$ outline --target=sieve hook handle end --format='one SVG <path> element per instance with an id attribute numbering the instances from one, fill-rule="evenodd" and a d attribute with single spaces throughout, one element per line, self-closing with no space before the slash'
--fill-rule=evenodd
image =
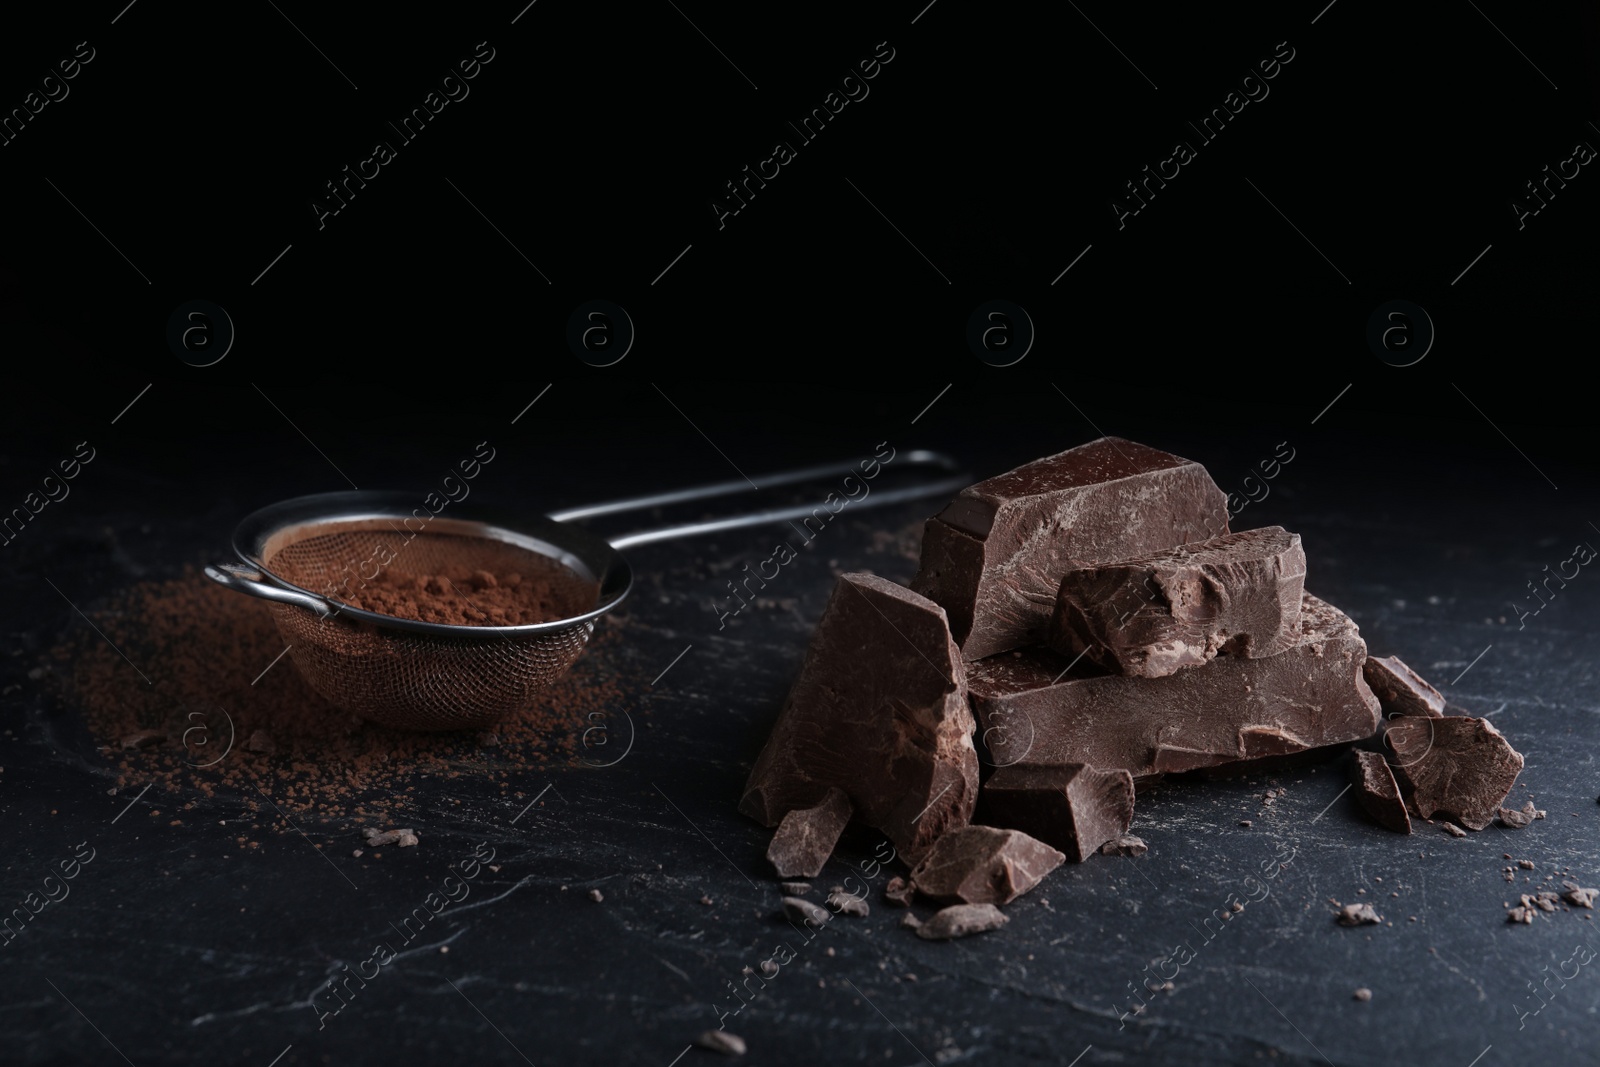
<path id="1" fill-rule="evenodd" d="M 263 599 L 305 608 L 324 618 L 334 615 L 334 609 L 330 603 L 318 597 L 280 586 L 270 581 L 256 568 L 240 563 L 225 562 L 206 566 L 203 571 L 207 577 L 228 589 Z"/>

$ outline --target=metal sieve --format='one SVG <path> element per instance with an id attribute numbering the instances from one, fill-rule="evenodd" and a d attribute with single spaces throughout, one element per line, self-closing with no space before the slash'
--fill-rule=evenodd
<path id="1" fill-rule="evenodd" d="M 205 567 L 206 575 L 225 587 L 267 600 L 294 665 L 313 688 L 335 705 L 366 720 L 399 729 L 437 731 L 484 728 L 525 708 L 580 656 L 598 617 L 615 608 L 630 591 L 633 575 L 621 549 L 730 529 L 809 518 L 820 509 L 816 504 L 770 508 L 704 521 L 667 526 L 604 539 L 573 524 L 578 520 L 860 473 L 854 464 L 829 464 L 567 509 L 544 516 L 511 516 L 490 512 L 434 514 L 418 506 L 416 494 L 358 491 L 317 494 L 274 503 L 247 516 L 235 530 L 232 547 L 239 560 Z M 549 622 L 504 626 L 457 625 L 408 619 L 355 607 L 339 600 L 336 590 L 346 582 L 371 580 L 382 569 L 403 575 L 435 574 L 451 568 L 537 575 L 547 581 L 562 617 Z M 945 476 L 868 494 L 852 508 L 877 507 L 959 490 L 969 481 L 951 458 L 921 449 L 898 457 L 894 469 L 934 467 Z"/>

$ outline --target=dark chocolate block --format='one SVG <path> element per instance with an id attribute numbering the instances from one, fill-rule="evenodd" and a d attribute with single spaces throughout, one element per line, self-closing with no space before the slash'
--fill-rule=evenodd
<path id="1" fill-rule="evenodd" d="M 1093 565 L 1068 571 L 1061 583 L 1047 643 L 1068 657 L 1082 653 L 1114 673 L 1155 678 L 1210 661 L 1220 653 L 1257 659 L 1277 654 L 1293 644 L 1298 631 L 1306 559 L 1298 536 L 1275 526 L 1221 536 L 1114 563 Z"/>
<path id="2" fill-rule="evenodd" d="M 1079 862 L 1130 829 L 1134 806 L 1134 787 L 1131 775 L 1126 770 L 1102 771 L 1078 763 L 1049 765 L 1020 764 L 999 768 L 980 789 L 980 816 L 986 824 L 1020 830 L 1064 853 L 1072 862 Z"/>
<path id="3" fill-rule="evenodd" d="M 997 765 L 1086 763 L 1103 770 L 1126 770 L 1136 778 L 1289 753 L 1371 737 L 1379 723 L 1379 705 L 1361 676 L 1367 650 L 1355 624 L 1345 614 L 1308 593 L 1302 597 L 1301 632 L 1292 648 L 1264 660 L 1223 657 L 1163 678 L 1145 679 L 1107 674 L 1083 662 L 1066 671 L 1070 661 L 1046 648 L 1003 654 L 969 665 L 968 687 L 981 727 L 1004 721 L 1008 728 L 988 740 Z"/>
<path id="4" fill-rule="evenodd" d="M 1364 676 L 1386 714 L 1440 717 L 1445 714 L 1445 699 L 1442 694 L 1396 656 L 1382 657 L 1369 657 L 1364 666 Z"/>
<path id="5" fill-rule="evenodd" d="M 1065 859 L 1062 853 L 1020 831 L 971 825 L 950 831 L 939 838 L 911 875 L 911 882 L 919 893 L 941 904 L 1007 904 L 1032 888 Z"/>
<path id="6" fill-rule="evenodd" d="M 965 489 L 925 526 L 919 570 L 910 586 L 946 608 L 953 634 L 969 660 L 1044 641 L 1062 576 L 1074 566 L 1129 558 L 1227 532 L 1227 509 L 1224 495 L 1200 464 L 1131 441 L 1105 437 L 1056 455 L 1040 459 Z"/>
<path id="7" fill-rule="evenodd" d="M 812 807 L 793 809 L 783 816 L 767 850 L 767 859 L 772 862 L 781 878 L 813 877 L 821 872 L 849 821 L 853 810 L 848 796 L 839 788 L 830 788 L 822 802 Z"/>
<path id="8" fill-rule="evenodd" d="M 1493 820 L 1523 767 L 1523 759 L 1488 720 L 1464 716 L 1396 716 L 1390 720 L 1385 739 L 1395 753 L 1394 773 L 1405 792 L 1412 813 L 1426 819 L 1441 814 L 1472 830 L 1483 830 Z"/>
<path id="9" fill-rule="evenodd" d="M 771 827 L 794 809 L 815 806 L 833 786 L 849 794 L 857 819 L 886 833 L 901 857 L 913 865 L 943 831 L 968 823 L 978 791 L 978 761 L 971 737 L 975 726 L 965 696 L 964 666 L 940 606 L 905 588 L 869 574 L 841 576 L 818 624 L 797 679 L 748 780 L 739 810 Z"/>
<path id="10" fill-rule="evenodd" d="M 1358 800 L 1365 811 L 1379 824 L 1395 832 L 1408 834 L 1412 832 L 1411 822 L 1394 776 L 1383 754 L 1378 752 L 1361 750 L 1354 752 L 1355 759 L 1352 765 L 1352 777 Z"/>

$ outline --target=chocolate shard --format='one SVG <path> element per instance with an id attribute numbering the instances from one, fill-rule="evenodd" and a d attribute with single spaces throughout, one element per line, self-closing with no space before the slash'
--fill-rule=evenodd
<path id="1" fill-rule="evenodd" d="M 1396 781 L 1383 754 L 1378 751 L 1354 751 L 1355 760 L 1352 765 L 1352 777 L 1357 793 L 1357 799 L 1365 811 L 1379 824 L 1395 832 L 1408 834 L 1412 832 L 1411 822 Z"/>
<path id="2" fill-rule="evenodd" d="M 1100 852 L 1106 855 L 1129 856 L 1137 856 L 1145 854 L 1148 850 L 1146 842 L 1140 837 L 1130 834 L 1122 834 L 1100 846 Z"/>
<path id="3" fill-rule="evenodd" d="M 1102 438 L 968 487 L 925 525 L 919 570 L 910 586 L 946 608 L 953 633 L 969 660 L 1044 641 L 1062 576 L 1075 566 L 1130 558 L 1228 532 L 1226 498 L 1201 465 L 1168 453 L 1119 438 Z"/>
<path id="4" fill-rule="evenodd" d="M 898 876 L 894 876 L 889 879 L 883 891 L 884 900 L 897 907 L 910 907 L 914 891 L 914 887 L 908 879 Z"/>
<path id="5" fill-rule="evenodd" d="M 782 904 L 786 917 L 793 922 L 808 923 L 814 928 L 819 927 L 831 920 L 832 914 L 816 903 L 797 897 L 783 897 Z"/>
<path id="6" fill-rule="evenodd" d="M 1379 700 L 1383 711 L 1389 715 L 1408 715 L 1438 717 L 1445 715 L 1445 699 L 1441 693 L 1396 656 L 1368 658 L 1363 669 L 1366 681 Z"/>
<path id="7" fill-rule="evenodd" d="M 1498 820 L 1501 825 L 1511 829 L 1518 829 L 1526 827 L 1540 815 L 1532 801 L 1527 801 L 1521 810 L 1508 809 L 1502 806 L 1498 810 Z"/>
<path id="8" fill-rule="evenodd" d="M 1126 770 L 1104 771 L 1081 764 L 1048 765 L 1020 764 L 999 768 L 980 789 L 979 815 L 986 824 L 1025 832 L 1066 855 L 1072 862 L 1081 862 L 1130 828 L 1134 806 L 1133 778 Z"/>
<path id="9" fill-rule="evenodd" d="M 780 878 L 813 877 L 821 872 L 851 817 L 853 809 L 848 796 L 840 789 L 833 787 L 828 790 L 822 802 L 811 807 L 793 809 L 783 816 L 767 850 L 766 857 L 776 868 Z"/>
<path id="10" fill-rule="evenodd" d="M 1513 786 L 1523 766 L 1523 759 L 1488 720 L 1464 716 L 1397 716 L 1390 719 L 1384 740 L 1394 751 L 1394 773 L 1405 792 L 1411 812 L 1425 819 L 1441 814 L 1472 830 L 1486 829 Z"/>
<path id="11" fill-rule="evenodd" d="M 974 723 L 965 695 L 965 669 L 942 608 L 920 595 L 884 579 L 864 574 L 845 574 L 836 584 L 778 720 L 750 775 L 739 810 L 771 827 L 790 811 L 819 804 L 833 786 L 848 794 L 857 819 L 884 832 L 907 863 L 915 863 L 944 831 L 968 823 L 978 792 L 978 762 L 972 739 Z"/>
<path id="12" fill-rule="evenodd" d="M 1061 852 L 1018 830 L 971 825 L 950 831 L 942 836 L 911 873 L 911 882 L 919 893 L 941 904 L 1006 904 L 1034 887 L 1066 858 Z"/>
<path id="13" fill-rule="evenodd" d="M 1008 922 L 1009 918 L 991 903 L 953 905 L 938 911 L 928 920 L 914 927 L 918 937 L 930 940 L 946 940 L 963 937 L 999 928 Z"/>
<path id="14" fill-rule="evenodd" d="M 1226 657 L 1161 678 L 1148 679 L 1111 675 L 1084 663 L 1076 664 L 1046 648 L 991 657 L 968 666 L 968 684 L 974 709 L 997 765 L 1085 763 L 1103 770 L 1125 770 L 1137 778 L 1291 753 L 1370 737 L 1379 723 L 1379 706 L 1361 676 L 1366 650 L 1356 625 L 1340 611 L 1308 593 L 1302 597 L 1300 634 L 1291 648 L 1265 659 Z"/>
<path id="15" fill-rule="evenodd" d="M 1066 656 L 1085 655 L 1113 673 L 1157 679 L 1209 661 L 1221 653 L 1248 658 L 1270 657 L 1292 646 L 1298 632 L 1306 564 L 1300 536 L 1275 526 L 1221 536 L 1114 563 L 1092 565 L 1068 571 L 1060 585 L 1047 643 Z"/>
<path id="16" fill-rule="evenodd" d="M 1347 926 L 1374 925 L 1382 922 L 1382 918 L 1370 904 L 1360 903 L 1344 905 L 1336 915 L 1336 919 L 1339 924 Z"/>

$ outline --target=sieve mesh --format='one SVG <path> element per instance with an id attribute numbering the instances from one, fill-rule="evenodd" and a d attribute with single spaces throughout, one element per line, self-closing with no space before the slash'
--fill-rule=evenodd
<path id="1" fill-rule="evenodd" d="M 487 727 L 532 705 L 539 693 L 575 661 L 593 631 L 592 620 L 535 633 L 499 632 L 483 627 L 435 625 L 426 633 L 384 625 L 343 612 L 324 618 L 296 605 L 273 603 L 270 608 L 297 668 L 318 693 L 361 718 L 395 728 L 436 731 Z M 438 574 L 459 569 L 519 574 L 548 584 L 559 619 L 580 615 L 596 607 L 599 584 L 555 559 L 520 545 L 489 537 L 428 533 L 407 534 L 383 519 L 304 524 L 276 532 L 263 547 L 262 561 L 269 573 L 284 582 L 339 602 L 381 566 L 399 577 Z"/>

